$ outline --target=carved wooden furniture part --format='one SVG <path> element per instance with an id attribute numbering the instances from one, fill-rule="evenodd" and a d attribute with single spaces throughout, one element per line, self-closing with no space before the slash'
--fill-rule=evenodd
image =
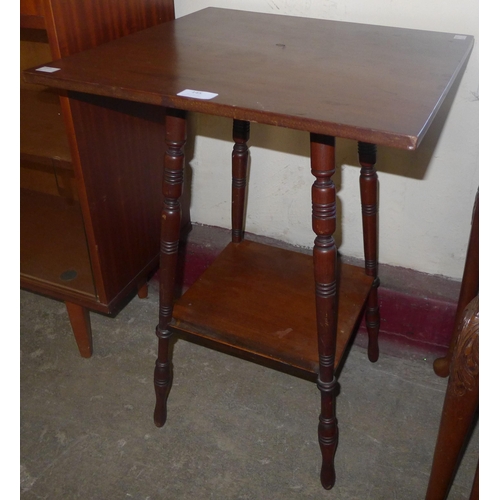
<path id="1" fill-rule="evenodd" d="M 154 196 L 154 187 L 161 179 L 161 169 L 158 165 L 163 153 L 162 110 L 143 107 L 139 110 L 113 103 L 106 107 L 86 105 L 85 110 L 44 85 L 21 82 L 21 287 L 64 301 L 81 356 L 88 357 L 93 353 L 89 310 L 114 314 L 128 297 L 138 291 L 144 297 L 147 293 L 146 280 L 158 265 L 159 228 L 158 215 L 162 205 L 161 194 Z M 173 0 L 134 0 L 126 2 L 114 0 L 21 0 L 21 69 L 49 62 L 172 19 L 174 15 Z M 133 188 L 122 185 L 123 178 L 136 184 Z M 139 131 L 148 127 L 149 136 L 146 140 Z M 118 146 L 121 140 L 128 146 Z"/>
<path id="2" fill-rule="evenodd" d="M 450 372 L 432 466 L 426 497 L 426 500 L 442 500 L 446 498 L 464 446 L 473 424 L 479 407 L 479 296 L 477 296 L 463 309 L 461 321 L 458 325 L 453 355 L 450 361 Z M 474 500 L 479 499 L 479 463 L 469 499 Z"/>
<path id="3" fill-rule="evenodd" d="M 334 458 L 338 434 L 335 401 L 338 387 L 336 373 L 363 310 L 370 335 L 369 358 L 374 362 L 378 356 L 377 336 L 379 324 L 377 260 L 377 201 L 376 145 L 415 150 L 472 50 L 473 38 L 468 36 L 209 8 L 52 63 L 52 74 L 34 68 L 25 73 L 27 81 L 69 90 L 71 105 L 84 116 L 85 107 L 108 103 L 112 99 L 165 107 L 166 147 L 162 188 L 164 200 L 161 216 L 161 278 L 157 360 L 155 370 L 156 405 L 154 419 L 159 427 L 166 422 L 166 402 L 172 383 L 171 343 L 175 335 L 316 381 L 320 391 L 321 401 L 318 435 L 322 455 L 321 482 L 328 489 L 335 484 Z M 187 139 L 186 114 L 191 111 L 227 117 L 233 120 L 232 185 L 232 209 L 233 239 L 208 271 L 176 302 L 173 293 L 181 219 L 180 198 L 182 190 L 185 143 Z M 243 239 L 243 213 L 251 122 L 298 129 L 310 134 L 313 257 Z M 336 223 L 336 194 L 332 178 L 335 168 L 335 136 L 358 141 L 365 261 L 364 270 L 338 262 L 334 236 Z M 77 142 L 83 131 L 77 126 Z"/>
<path id="4" fill-rule="evenodd" d="M 425 500 L 441 500 L 447 497 L 456 471 L 479 410 L 479 191 L 475 200 L 466 259 L 455 321 L 454 333 L 446 356 L 435 360 L 434 365 L 437 375 L 449 377 L 428 487 Z M 479 496 L 479 463 L 471 492 L 470 500 L 477 500 Z"/>

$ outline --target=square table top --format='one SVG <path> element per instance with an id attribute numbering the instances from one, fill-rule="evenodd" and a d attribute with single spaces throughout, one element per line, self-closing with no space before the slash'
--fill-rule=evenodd
<path id="1" fill-rule="evenodd" d="M 274 125 L 410 150 L 417 147 L 458 75 L 465 66 L 475 40 L 469 35 L 427 31 L 213 8 L 208 8 L 47 64 L 45 68 L 57 69 L 40 71 L 40 67 L 25 71 L 25 80 L 58 88 Z M 194 97 L 177 95 L 188 89 Z"/>

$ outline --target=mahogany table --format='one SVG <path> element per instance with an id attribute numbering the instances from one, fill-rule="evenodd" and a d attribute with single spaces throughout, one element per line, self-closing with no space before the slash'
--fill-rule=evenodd
<path id="1" fill-rule="evenodd" d="M 209 8 L 26 72 L 25 80 L 70 91 L 71 100 L 102 107 L 108 98 L 164 107 L 166 112 L 166 150 L 164 163 L 159 324 L 156 330 L 159 342 L 155 373 L 156 405 L 154 417 L 158 427 L 166 422 L 166 400 L 172 384 L 171 346 L 173 334 L 316 381 L 322 397 L 318 431 L 322 457 L 321 482 L 328 489 L 336 482 L 333 461 L 338 439 L 335 399 L 338 387 L 336 372 L 364 309 L 369 333 L 369 358 L 374 362 L 378 357 L 377 201 L 376 145 L 414 150 L 420 143 L 457 76 L 465 65 L 474 43 L 471 36 Z M 212 266 L 177 302 L 173 298 L 178 249 L 187 111 L 217 115 L 233 119 L 232 188 L 232 241 Z M 245 199 L 250 121 L 310 132 L 312 184 L 312 228 L 315 234 L 313 257 L 243 240 L 243 210 Z M 336 218 L 336 193 L 331 178 L 335 169 L 335 136 L 358 141 L 365 262 L 365 269 L 338 264 L 334 237 Z"/>

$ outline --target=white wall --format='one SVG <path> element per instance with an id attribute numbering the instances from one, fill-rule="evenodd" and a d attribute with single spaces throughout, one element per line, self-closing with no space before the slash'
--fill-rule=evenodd
<path id="1" fill-rule="evenodd" d="M 418 150 L 414 153 L 379 147 L 377 169 L 379 173 L 380 191 L 379 262 L 461 279 L 470 226 L 472 207 L 479 180 L 478 157 L 478 53 L 479 37 L 477 0 L 190 0 L 175 0 L 176 17 L 211 6 L 243 10 L 467 34 L 475 36 L 475 47 L 455 96 L 445 103 L 449 113 L 440 113 Z M 276 238 L 301 246 L 312 247 L 314 236 L 311 227 L 310 187 L 314 179 L 310 173 L 308 133 L 251 124 L 251 158 L 246 225 L 247 231 Z M 231 142 L 232 120 L 195 114 L 192 118 L 191 131 L 195 136 L 194 150 L 189 162 L 192 173 L 191 217 L 194 222 L 230 228 Z M 337 172 L 334 179 L 338 189 L 338 227 L 336 238 L 340 252 L 349 256 L 362 257 L 363 253 L 356 150 L 356 142 L 339 139 L 337 143 Z"/>

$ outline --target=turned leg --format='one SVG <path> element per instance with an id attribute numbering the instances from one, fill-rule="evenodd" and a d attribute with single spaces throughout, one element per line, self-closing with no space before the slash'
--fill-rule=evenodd
<path id="1" fill-rule="evenodd" d="M 450 365 L 450 375 L 447 387 L 429 482 L 426 496 L 426 500 L 441 500 L 445 499 L 453 479 L 463 447 L 470 432 L 477 411 L 479 407 L 479 299 L 477 295 L 468 305 L 463 312 L 454 352 Z"/>
<path id="2" fill-rule="evenodd" d="M 250 127 L 250 123 L 246 121 L 233 120 L 233 139 L 235 143 L 233 148 L 232 157 L 232 242 L 237 243 L 242 242 L 243 234 L 244 217 L 246 194 L 248 160 L 249 156 L 247 144 L 249 137 Z"/>
<path id="3" fill-rule="evenodd" d="M 171 359 L 172 331 L 168 328 L 172 319 L 177 261 L 181 221 L 181 209 L 179 199 L 182 193 L 184 158 L 184 147 L 186 140 L 186 112 L 167 108 L 166 121 L 166 150 L 164 162 L 163 190 L 164 202 L 161 217 L 160 289 L 159 322 L 156 328 L 156 334 L 158 338 L 158 356 L 155 367 L 154 380 L 156 399 L 156 404 L 154 414 L 154 422 L 159 427 L 163 426 L 166 420 L 166 403 L 171 386 L 173 373 Z"/>
<path id="4" fill-rule="evenodd" d="M 81 356 L 85 358 L 89 358 L 92 356 L 93 348 L 91 327 L 89 310 L 86 308 L 74 303 L 69 302 L 65 302 L 66 307 L 77 345 Z"/>
<path id="5" fill-rule="evenodd" d="M 462 312 L 467 304 L 476 296 L 479 291 L 479 191 L 476 196 L 473 212 L 472 222 L 462 281 L 455 319 L 453 335 L 446 356 L 436 359 L 433 366 L 435 372 L 438 376 L 445 377 L 449 375 L 449 369 L 452 356 L 454 351 L 462 320 Z"/>
<path id="6" fill-rule="evenodd" d="M 338 440 L 338 429 L 335 408 L 336 389 L 338 384 L 335 375 L 334 362 L 335 358 L 337 323 L 337 292 L 336 288 L 337 266 L 337 252 L 334 236 L 336 221 L 336 196 L 334 183 L 331 178 L 335 171 L 335 141 L 333 137 L 316 134 L 311 134 L 311 170 L 316 179 L 312 187 L 312 226 L 316 235 L 313 252 L 319 359 L 319 373 L 317 384 L 321 394 L 321 413 L 319 418 L 318 435 L 322 456 L 321 483 L 326 490 L 332 488 L 335 482 L 334 457 Z"/>
<path id="7" fill-rule="evenodd" d="M 378 179 L 374 166 L 376 162 L 376 146 L 368 143 L 358 142 L 358 149 L 359 161 L 361 166 L 360 179 L 360 185 L 365 262 L 365 270 L 367 275 L 374 277 L 374 282 L 368 298 L 365 316 L 369 340 L 368 349 L 368 356 L 370 361 L 374 362 L 378 360 L 379 354 L 378 337 L 380 326 L 380 318 L 378 296 L 378 289 L 380 282 L 378 276 Z"/>

